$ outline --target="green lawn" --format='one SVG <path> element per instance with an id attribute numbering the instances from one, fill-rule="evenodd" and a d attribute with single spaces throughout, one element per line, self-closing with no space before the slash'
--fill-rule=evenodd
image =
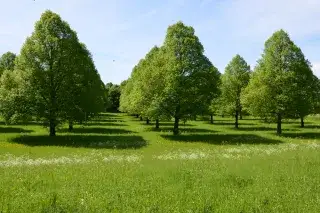
<path id="1" fill-rule="evenodd" d="M 0 126 L 0 212 L 239 212 L 320 212 L 320 117 L 310 117 L 306 119 L 306 125 L 304 129 L 299 128 L 299 121 L 287 121 L 283 126 L 283 137 L 275 135 L 275 124 L 267 124 L 254 119 L 240 120 L 240 130 L 233 129 L 233 119 L 217 117 L 213 126 L 207 121 L 193 121 L 181 126 L 181 136 L 172 136 L 172 122 L 162 122 L 159 130 L 154 129 L 154 124 L 148 125 L 136 118 L 121 114 L 104 114 L 84 126 L 76 126 L 73 134 L 66 132 L 66 126 L 60 128 L 56 138 L 47 137 L 47 129 L 35 123 L 23 125 Z"/>

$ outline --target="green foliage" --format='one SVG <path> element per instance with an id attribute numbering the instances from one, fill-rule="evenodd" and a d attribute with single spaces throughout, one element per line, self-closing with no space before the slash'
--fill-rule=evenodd
<path id="1" fill-rule="evenodd" d="M 10 94 L 10 97 L 20 97 L 23 104 L 19 104 L 12 110 L 3 110 L 3 114 L 6 114 L 7 120 L 15 114 L 27 114 L 44 120 L 50 125 L 50 135 L 54 137 L 56 126 L 66 120 L 70 122 L 83 120 L 85 115 L 100 112 L 103 108 L 103 99 L 104 93 L 103 84 L 96 70 L 90 53 L 83 44 L 79 42 L 76 34 L 65 21 L 64 21 L 56 14 L 50 11 L 46 11 L 35 25 L 35 31 L 27 39 L 21 50 L 20 54 L 17 60 L 16 68 L 17 72 L 13 72 L 12 76 L 6 74 L 2 80 L 9 83 L 11 78 L 19 81 L 15 84 L 11 84 L 13 88 L 2 86 L 3 90 L 2 94 Z M 7 106 L 16 104 L 15 98 L 11 98 L 12 101 L 6 101 Z M 18 78 L 18 74 L 23 77 Z M 4 101 L 6 97 L 2 96 Z M 8 107 L 3 108 L 8 109 Z"/>
<path id="2" fill-rule="evenodd" d="M 240 55 L 236 55 L 226 67 L 225 72 L 222 76 L 221 85 L 221 104 L 224 112 L 229 113 L 227 114 L 235 115 L 236 122 L 235 125 L 238 129 L 238 116 L 242 110 L 241 95 L 246 86 L 248 85 L 250 77 L 250 66 L 246 62 Z"/>
<path id="3" fill-rule="evenodd" d="M 133 114 L 138 114 L 150 118 L 158 119 L 161 118 L 175 118 L 176 122 L 175 127 L 175 134 L 177 134 L 179 122 L 180 119 L 186 119 L 198 114 L 206 111 L 211 101 L 218 91 L 219 72 L 203 54 L 204 50 L 199 40 L 194 34 L 194 28 L 186 26 L 180 22 L 169 27 L 165 41 L 162 47 L 153 47 L 150 51 L 135 67 L 129 79 L 121 96 L 120 105 L 120 110 Z"/>
<path id="4" fill-rule="evenodd" d="M 105 106 L 107 111 L 116 112 L 118 111 L 119 107 L 120 98 L 121 92 L 121 88 L 119 85 L 113 84 L 111 82 L 106 84 L 106 102 Z"/>
<path id="5" fill-rule="evenodd" d="M 16 56 L 15 54 L 11 52 L 6 52 L 8 53 L 4 53 L 0 58 L 0 75 L 2 75 L 2 73 L 6 70 L 8 70 L 13 71 L 14 69 L 15 64 L 14 63 Z"/>
<path id="6" fill-rule="evenodd" d="M 278 133 L 281 134 L 281 119 L 287 117 L 294 117 L 294 114 L 300 113 L 302 117 L 310 112 L 312 105 L 309 100 L 310 100 L 311 93 L 310 86 L 312 81 L 313 75 L 308 62 L 301 51 L 290 39 L 287 33 L 281 30 L 274 33 L 266 42 L 264 52 L 256 67 L 250 82 L 243 97 L 243 101 L 248 110 L 254 115 L 266 118 L 277 118 L 278 126 Z"/>

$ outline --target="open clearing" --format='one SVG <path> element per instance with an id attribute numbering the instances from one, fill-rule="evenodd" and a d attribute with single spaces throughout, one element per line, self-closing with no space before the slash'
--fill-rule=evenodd
<path id="1" fill-rule="evenodd" d="M 247 119 L 240 121 L 240 130 L 233 129 L 233 119 L 217 117 L 213 125 L 206 121 L 193 121 L 181 126 L 181 135 L 172 136 L 172 122 L 160 122 L 160 130 L 156 130 L 153 123 L 148 125 L 136 118 L 122 114 L 103 114 L 85 125 L 77 125 L 72 133 L 67 133 L 67 126 L 60 127 L 56 137 L 49 138 L 47 129 L 36 123 L 21 125 L 0 125 L 0 212 L 212 212 L 320 212 L 320 117 L 307 117 L 305 129 L 299 128 L 299 121 L 292 120 L 284 122 L 282 137 L 275 135 L 275 124 L 264 123 L 256 119 Z"/>

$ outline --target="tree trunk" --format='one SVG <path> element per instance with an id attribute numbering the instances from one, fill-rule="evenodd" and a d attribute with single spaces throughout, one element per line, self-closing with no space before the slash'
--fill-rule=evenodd
<path id="1" fill-rule="evenodd" d="M 50 136 L 56 136 L 56 128 L 55 130 L 56 126 L 55 119 L 50 119 L 49 123 L 50 129 Z"/>
<path id="2" fill-rule="evenodd" d="M 150 122 L 149 118 L 146 119 L 146 124 L 148 125 Z"/>
<path id="3" fill-rule="evenodd" d="M 240 111 L 236 110 L 235 115 L 235 128 L 237 128 L 237 130 L 239 126 L 238 122 L 238 118 L 239 112 Z"/>
<path id="4" fill-rule="evenodd" d="M 213 115 L 211 113 L 210 118 L 210 123 L 213 124 L 214 123 L 213 119 Z"/>
<path id="5" fill-rule="evenodd" d="M 175 118 L 174 125 L 173 133 L 174 135 L 178 135 L 179 133 L 179 117 L 176 116 Z"/>
<path id="6" fill-rule="evenodd" d="M 159 129 L 159 119 L 156 119 L 156 129 Z"/>
<path id="7" fill-rule="evenodd" d="M 240 118 L 238 119 L 243 120 L 242 114 L 242 110 L 239 111 L 239 116 Z"/>
<path id="8" fill-rule="evenodd" d="M 301 124 L 300 122 L 300 127 L 303 128 L 304 126 L 304 117 L 302 115 L 300 118 Z"/>
<path id="9" fill-rule="evenodd" d="M 140 121 L 143 121 L 143 119 L 141 115 L 140 117 Z"/>
<path id="10" fill-rule="evenodd" d="M 282 126 L 281 128 L 282 121 L 282 117 L 280 113 L 278 114 L 277 115 L 277 134 L 280 135 L 281 135 L 282 131 Z"/>
<path id="11" fill-rule="evenodd" d="M 137 114 L 134 116 L 137 118 L 139 118 L 139 115 Z"/>
<path id="12" fill-rule="evenodd" d="M 69 121 L 69 128 L 68 129 L 70 132 L 73 131 L 73 122 L 71 121 Z"/>

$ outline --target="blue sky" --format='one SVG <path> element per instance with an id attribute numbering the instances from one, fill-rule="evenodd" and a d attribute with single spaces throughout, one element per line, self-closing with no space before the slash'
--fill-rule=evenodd
<path id="1" fill-rule="evenodd" d="M 194 27 L 197 35 L 205 48 L 205 53 L 216 67 L 222 72 L 227 64 L 236 53 L 243 56 L 251 66 L 255 65 L 262 52 L 265 40 L 275 31 L 282 28 L 288 32 L 296 44 L 301 48 L 305 55 L 312 63 L 314 71 L 320 78 L 320 0 L 314 0 L 169 0 L 155 0 L 151 1 L 141 0 L 27 0 L 0 0 L 1 4 L 0 11 L 0 54 L 9 51 L 18 53 L 27 36 L 32 33 L 34 24 L 45 10 L 49 9 L 61 15 L 78 34 L 79 39 L 86 44 L 92 53 L 97 68 L 104 82 L 118 83 L 128 78 L 134 65 L 155 45 L 161 45 L 163 41 L 168 26 L 180 20 L 186 24 Z"/>

